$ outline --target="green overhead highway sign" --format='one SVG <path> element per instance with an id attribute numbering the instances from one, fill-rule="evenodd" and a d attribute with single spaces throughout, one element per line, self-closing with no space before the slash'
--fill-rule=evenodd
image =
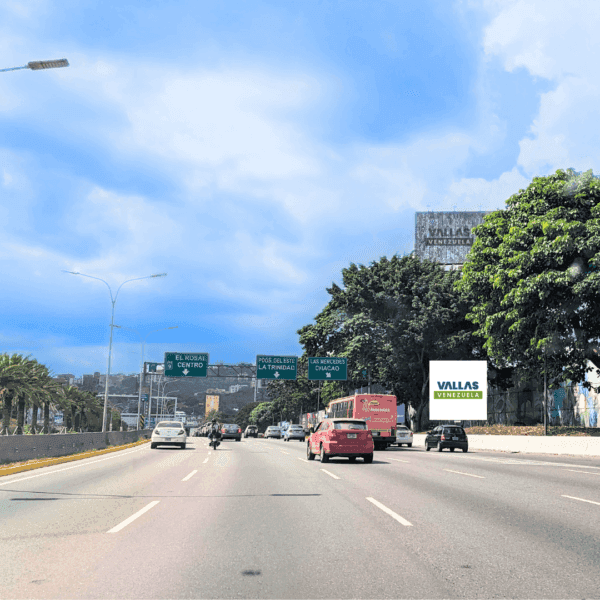
<path id="1" fill-rule="evenodd" d="M 164 364 L 164 377 L 207 377 L 207 372 L 209 357 L 208 353 L 165 353 Z"/>
<path id="2" fill-rule="evenodd" d="M 347 380 L 347 357 L 308 357 L 308 380 L 339 381 L 343 381 Z"/>
<path id="3" fill-rule="evenodd" d="M 294 380 L 297 378 L 297 356 L 270 356 L 258 355 L 256 360 L 257 370 L 257 379 Z"/>

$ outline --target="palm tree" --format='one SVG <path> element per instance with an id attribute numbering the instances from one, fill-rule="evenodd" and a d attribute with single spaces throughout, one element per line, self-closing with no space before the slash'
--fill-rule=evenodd
<path id="1" fill-rule="evenodd" d="M 47 370 L 40 378 L 36 392 L 38 399 L 43 405 L 44 421 L 42 432 L 46 434 L 50 433 L 49 413 L 51 405 L 55 406 L 58 405 L 64 409 L 66 402 L 63 385 L 58 381 L 52 378 Z"/>
<path id="2" fill-rule="evenodd" d="M 29 358 L 15 353 L 10 357 L 7 353 L 0 355 L 0 396 L 3 401 L 3 420 L 0 435 L 5 435 L 9 433 L 10 420 L 13 406 L 13 401 L 16 397 L 33 392 L 27 365 Z"/>
<path id="3" fill-rule="evenodd" d="M 24 432 L 25 412 L 28 405 L 31 404 L 31 399 L 35 394 L 42 374 L 47 370 L 45 366 L 33 359 L 27 360 L 24 364 L 25 371 L 27 378 L 27 384 L 19 388 L 15 395 L 17 402 L 17 423 L 16 434 L 21 436 Z"/>
<path id="4" fill-rule="evenodd" d="M 64 391 L 65 391 L 66 408 L 70 411 L 68 412 L 65 411 L 66 419 L 66 425 L 68 430 L 74 429 L 77 411 L 80 407 L 82 403 L 81 392 L 76 386 L 67 386 Z"/>

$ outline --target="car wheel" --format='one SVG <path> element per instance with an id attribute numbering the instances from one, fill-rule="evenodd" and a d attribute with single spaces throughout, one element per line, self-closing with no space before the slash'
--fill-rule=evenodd
<path id="1" fill-rule="evenodd" d="M 311 461 L 315 459 L 315 454 L 313 453 L 312 452 L 310 448 L 310 442 L 308 442 L 307 445 L 307 459 Z"/>
<path id="2" fill-rule="evenodd" d="M 324 446 L 321 446 L 320 457 L 320 459 L 321 463 L 325 463 L 329 462 L 329 456 L 325 453 Z"/>
<path id="3" fill-rule="evenodd" d="M 180 448 L 185 450 L 186 448 L 186 443 L 182 443 L 184 444 L 180 444 Z"/>
<path id="4" fill-rule="evenodd" d="M 427 450 L 425 451 L 430 451 L 431 447 L 428 445 L 426 445 L 425 449 Z"/>
<path id="5" fill-rule="evenodd" d="M 412 443 L 408 443 L 410 444 L 407 444 L 407 447 L 411 448 L 412 447 Z"/>
<path id="6" fill-rule="evenodd" d="M 454 452 L 455 450 L 454 446 L 453 448 L 452 446 L 450 449 L 451 452 Z"/>
<path id="7" fill-rule="evenodd" d="M 237 438 L 238 443 L 240 440 L 241 442 L 241 437 Z"/>
<path id="8" fill-rule="evenodd" d="M 365 463 L 372 463 L 373 461 L 373 453 L 371 453 L 369 454 L 363 455 L 363 459 Z"/>
<path id="9" fill-rule="evenodd" d="M 463 447 L 463 451 L 464 453 L 468 452 L 468 447 L 465 447 L 464 449 Z"/>
<path id="10" fill-rule="evenodd" d="M 157 446 L 157 444 L 155 443 L 151 443 L 151 449 L 155 449 Z"/>
<path id="11" fill-rule="evenodd" d="M 358 457 L 349 457 L 349 462 L 353 463 L 356 462 L 356 458 Z"/>
<path id="12" fill-rule="evenodd" d="M 438 452 L 442 452 L 443 448 L 441 444 L 438 444 Z"/>

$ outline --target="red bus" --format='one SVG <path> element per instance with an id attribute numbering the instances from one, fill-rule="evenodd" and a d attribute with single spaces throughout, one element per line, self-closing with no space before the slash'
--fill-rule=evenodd
<path id="1" fill-rule="evenodd" d="M 327 416 L 331 418 L 353 418 L 365 420 L 368 428 L 372 433 L 376 450 L 383 450 L 392 443 L 396 443 L 397 401 L 396 397 L 392 395 L 366 394 L 360 394 L 335 400 L 330 402 L 327 409 Z"/>

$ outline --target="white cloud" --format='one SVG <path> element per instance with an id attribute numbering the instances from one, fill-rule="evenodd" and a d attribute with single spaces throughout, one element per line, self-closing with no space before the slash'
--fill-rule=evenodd
<path id="1" fill-rule="evenodd" d="M 526 69 L 535 77 L 544 77 L 556 83 L 555 89 L 542 95 L 539 112 L 531 126 L 530 134 L 520 142 L 521 151 L 518 162 L 529 176 L 546 174 L 560 168 L 573 167 L 577 169 L 599 168 L 600 152 L 597 141 L 600 136 L 600 125 L 597 118 L 597 107 L 600 96 L 600 87 L 597 83 L 600 73 L 600 40 L 597 34 L 597 24 L 600 18 L 600 4 L 594 0 L 580 0 L 570 3 L 567 10 L 563 2 L 543 0 L 519 0 L 505 7 L 501 2 L 492 8 L 497 12 L 485 33 L 485 53 L 499 57 L 508 71 L 521 67 Z"/>
<path id="2" fill-rule="evenodd" d="M 514 167 L 511 172 L 505 172 L 497 179 L 490 181 L 480 178 L 466 178 L 451 183 L 448 190 L 450 200 L 460 204 L 461 210 L 492 210 L 503 208 L 506 200 L 520 189 L 526 188 L 531 181 L 525 177 Z"/>

